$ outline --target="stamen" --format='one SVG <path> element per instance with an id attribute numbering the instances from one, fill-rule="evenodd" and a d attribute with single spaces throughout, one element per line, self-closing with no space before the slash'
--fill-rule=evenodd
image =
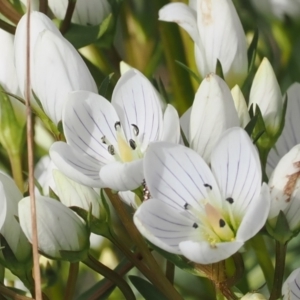
<path id="1" fill-rule="evenodd" d="M 198 224 L 196 223 L 194 223 L 193 226 L 193 228 L 197 229 L 198 228 Z"/>
<path id="2" fill-rule="evenodd" d="M 142 182 L 143 190 L 143 201 L 149 200 L 151 196 L 147 186 L 146 183 L 145 179 L 144 178 Z"/>
<path id="3" fill-rule="evenodd" d="M 120 121 L 117 121 L 114 126 L 116 131 L 117 130 L 118 130 L 119 127 L 121 127 L 121 125 Z"/>
<path id="4" fill-rule="evenodd" d="M 108 147 L 108 151 L 111 155 L 115 155 L 115 150 L 113 145 L 109 145 Z"/>
<path id="5" fill-rule="evenodd" d="M 130 139 L 129 142 L 130 147 L 134 150 L 136 149 L 136 142 L 132 139 Z"/>
<path id="6" fill-rule="evenodd" d="M 206 183 L 205 185 L 204 183 L 204 186 L 210 189 L 211 190 L 212 190 L 212 186 Z"/>
<path id="7" fill-rule="evenodd" d="M 103 144 L 107 144 L 106 141 L 106 137 L 104 135 L 101 139 L 101 140 Z"/>
<path id="8" fill-rule="evenodd" d="M 220 219 L 219 222 L 219 226 L 222 228 L 226 225 L 225 221 L 222 219 Z"/>
<path id="9" fill-rule="evenodd" d="M 234 202 L 233 198 L 231 197 L 229 197 L 225 199 L 228 203 L 233 204 Z"/>
<path id="10" fill-rule="evenodd" d="M 133 132 L 135 136 L 138 136 L 139 134 L 139 129 L 137 125 L 133 124 L 130 125 L 133 127 Z"/>
<path id="11" fill-rule="evenodd" d="M 184 205 L 184 209 L 187 210 L 188 208 L 188 203 L 185 203 Z"/>

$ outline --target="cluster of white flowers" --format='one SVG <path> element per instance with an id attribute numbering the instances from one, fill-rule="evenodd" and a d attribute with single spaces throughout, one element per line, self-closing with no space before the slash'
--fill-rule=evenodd
<path id="1" fill-rule="evenodd" d="M 120 197 L 134 208 L 133 221 L 140 233 L 152 244 L 170 253 L 181 255 L 191 262 L 199 264 L 212 264 L 228 258 L 237 252 L 266 225 L 275 230 L 281 211 L 285 217 L 291 232 L 296 234 L 300 228 L 300 135 L 297 129 L 300 115 L 300 85 L 296 82 L 287 91 L 288 102 L 285 116 L 285 98 L 282 94 L 273 69 L 267 58 L 263 58 L 253 79 L 248 102 L 240 89 L 248 74 L 247 42 L 241 22 L 231 0 L 190 0 L 189 5 L 178 3 L 168 4 L 159 11 L 159 20 L 177 23 L 188 32 L 194 42 L 195 57 L 198 69 L 203 79 L 197 91 L 192 105 L 180 119 L 174 106 L 165 103 L 150 81 L 134 67 L 123 71 L 113 91 L 111 101 L 98 94 L 97 86 L 86 64 L 72 44 L 66 40 L 51 20 L 41 12 L 32 12 L 30 37 L 32 102 L 37 112 L 42 110 L 56 126 L 62 124 L 64 139 L 53 143 L 41 170 L 36 169 L 36 176 L 43 189 L 36 197 L 38 238 L 38 246 L 41 254 L 54 259 L 66 259 L 65 251 L 76 252 L 78 261 L 85 256 L 89 248 L 89 227 L 69 207 L 80 207 L 99 220 L 102 215 L 99 188 L 108 188 L 119 193 Z M 18 262 L 26 264 L 30 259 L 32 237 L 30 197 L 24 198 L 12 179 L 4 173 L 0 173 L 0 232 Z M 28 15 L 24 14 L 18 25 L 15 38 L 1 30 L 0 40 L 8 48 L 0 47 L 0 85 L 8 92 L 24 97 L 26 82 L 26 23 Z M 263 178 L 262 165 L 257 147 L 245 129 L 251 121 L 251 115 L 257 114 L 258 106 L 262 116 L 267 141 L 274 141 L 267 162 L 268 180 Z M 300 299 L 299 271 L 294 271 L 283 286 L 284 299 Z M 73 21 L 82 24 L 98 24 L 104 17 L 88 19 L 89 8 L 80 16 L 80 6 L 85 2 L 80 0 Z M 68 2 L 55 3 L 48 1 L 53 13 L 62 19 Z M 24 125 L 24 111 L 19 111 L 20 103 L 12 99 L 18 119 Z M 7 260 L 1 247 L 0 262 L 9 268 L 15 263 Z M 112 10 L 107 2 L 97 1 L 106 16 Z M 224 80 L 215 73 L 219 61 L 222 67 Z M 51 198 L 50 188 L 59 197 L 60 201 Z"/>

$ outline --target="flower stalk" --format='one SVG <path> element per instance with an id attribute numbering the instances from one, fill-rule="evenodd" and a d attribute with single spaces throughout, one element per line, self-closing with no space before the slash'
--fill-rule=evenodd
<path id="1" fill-rule="evenodd" d="M 64 299 L 68 300 L 72 300 L 74 296 L 76 285 L 79 269 L 79 262 L 74 262 L 76 263 L 70 263 L 69 269 L 69 273 L 66 290 Z"/>

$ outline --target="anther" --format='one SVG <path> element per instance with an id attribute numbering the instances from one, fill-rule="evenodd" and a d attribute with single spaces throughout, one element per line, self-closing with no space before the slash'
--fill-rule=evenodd
<path id="1" fill-rule="evenodd" d="M 219 226 L 222 228 L 226 225 L 225 221 L 222 219 L 220 219 L 219 222 Z"/>
<path id="2" fill-rule="evenodd" d="M 132 139 L 130 139 L 129 142 L 130 147 L 134 150 L 136 149 L 136 142 Z"/>
<path id="3" fill-rule="evenodd" d="M 112 155 L 116 154 L 115 153 L 115 150 L 113 145 L 109 145 L 108 148 L 108 152 Z"/>
<path id="4" fill-rule="evenodd" d="M 185 203 L 184 205 L 184 209 L 187 210 L 188 208 L 188 203 Z"/>
<path id="5" fill-rule="evenodd" d="M 135 136 L 138 136 L 139 134 L 139 129 L 137 125 L 133 124 L 130 125 L 133 127 L 133 132 Z"/>
<path id="6" fill-rule="evenodd" d="M 204 184 L 204 186 L 210 189 L 211 190 L 212 190 L 212 186 L 208 184 Z"/>
<path id="7" fill-rule="evenodd" d="M 235 203 L 234 202 L 234 201 L 232 197 L 228 197 L 227 199 L 226 197 L 226 201 L 231 204 Z"/>
<path id="8" fill-rule="evenodd" d="M 105 144 L 106 144 L 106 137 L 104 135 L 101 139 L 102 143 Z"/>
<path id="9" fill-rule="evenodd" d="M 117 121 L 114 126 L 116 131 L 118 128 L 119 127 L 121 127 L 121 125 L 120 121 Z"/>
<path id="10" fill-rule="evenodd" d="M 197 229 L 198 228 L 198 224 L 196 223 L 194 223 L 193 226 L 193 228 Z"/>

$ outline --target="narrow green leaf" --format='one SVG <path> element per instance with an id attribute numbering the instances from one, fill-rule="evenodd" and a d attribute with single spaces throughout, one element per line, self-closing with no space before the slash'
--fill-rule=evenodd
<path id="1" fill-rule="evenodd" d="M 104 78 L 104 80 L 102 81 L 100 86 L 98 90 L 99 95 L 104 96 L 102 97 L 107 98 L 108 94 L 108 89 L 109 85 L 111 82 L 112 76 L 113 78 L 114 73 L 112 73 L 110 74 Z"/>
<path id="2" fill-rule="evenodd" d="M 259 37 L 259 33 L 258 29 L 256 29 L 252 40 L 250 45 L 248 49 L 247 56 L 248 54 L 248 68 L 249 72 L 253 69 L 255 61 L 257 50 L 258 41 Z"/>
<path id="3" fill-rule="evenodd" d="M 130 275 L 129 278 L 132 283 L 135 287 L 140 293 L 144 298 L 146 300 L 167 300 L 163 294 L 154 286 L 149 282 L 137 276 Z"/>
<path id="4" fill-rule="evenodd" d="M 200 78 L 187 66 L 183 63 L 177 60 L 174 61 L 185 70 L 200 84 L 201 82 Z"/>
<path id="5" fill-rule="evenodd" d="M 220 63 L 219 59 L 217 59 L 216 70 L 216 74 L 220 77 L 225 81 L 225 79 L 222 66 L 221 61 Z"/>

